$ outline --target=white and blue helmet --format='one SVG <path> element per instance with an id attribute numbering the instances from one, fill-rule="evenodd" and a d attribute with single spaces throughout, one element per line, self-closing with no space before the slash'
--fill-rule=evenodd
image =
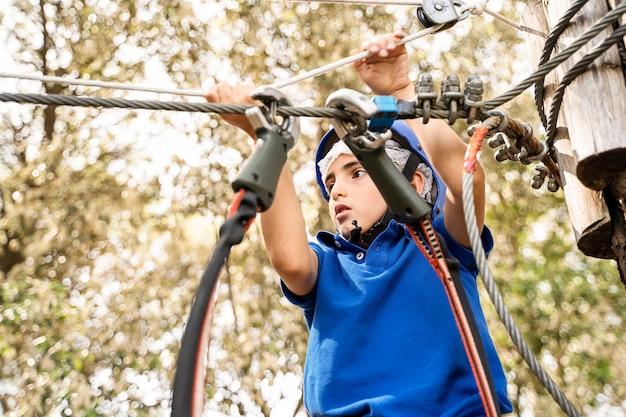
<path id="1" fill-rule="evenodd" d="M 444 183 L 434 170 L 413 130 L 404 122 L 404 121 L 396 120 L 391 127 L 392 139 L 386 142 L 386 152 L 397 167 L 407 178 L 411 178 L 417 169 L 425 175 L 425 186 L 421 196 L 432 206 L 431 218 L 435 218 L 443 214 L 445 202 L 446 187 Z M 339 141 L 337 134 L 332 129 L 324 135 L 318 147 L 316 157 L 316 178 L 323 196 L 328 201 L 329 196 L 324 183 L 324 173 L 336 158 L 342 153 L 351 153 L 346 144 L 335 146 Z M 406 150 L 411 152 L 404 152 Z"/>

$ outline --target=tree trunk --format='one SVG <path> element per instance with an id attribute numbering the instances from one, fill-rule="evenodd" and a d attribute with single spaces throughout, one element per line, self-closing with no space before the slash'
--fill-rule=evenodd
<path id="1" fill-rule="evenodd" d="M 568 207 L 579 249 L 588 256 L 603 258 L 623 258 L 617 263 L 625 266 L 626 243 L 622 242 L 621 251 L 616 249 L 616 236 L 625 236 L 622 230 L 614 229 L 624 222 L 615 222 L 614 216 L 620 211 L 623 220 L 624 194 L 613 194 L 618 190 L 626 190 L 626 117 L 626 85 L 623 66 L 623 53 L 615 45 L 597 59 L 567 87 L 563 100 L 558 122 L 558 133 L 554 143 L 554 148 Z M 609 11 L 606 1 L 592 0 L 585 5 L 570 21 L 568 26 L 561 35 L 554 50 L 553 55 L 561 51 Z M 548 33 L 570 6 L 571 1 L 530 0 L 523 17 L 524 24 Z M 576 54 L 547 76 L 544 91 L 544 104 L 546 109 L 550 109 L 551 95 L 567 71 L 611 33 L 611 26 L 580 49 Z M 538 61 L 546 39 L 533 35 L 528 35 L 528 41 Z M 610 201 L 617 201 L 617 210 L 612 206 L 610 211 L 605 196 L 607 192 L 612 194 Z M 624 270 L 620 268 L 622 279 Z M 616 188 L 615 183 L 622 184 Z"/>

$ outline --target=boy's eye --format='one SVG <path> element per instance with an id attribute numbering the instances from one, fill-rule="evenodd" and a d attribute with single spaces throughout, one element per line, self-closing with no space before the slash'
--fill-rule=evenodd
<path id="1" fill-rule="evenodd" d="M 368 174 L 367 173 L 364 168 L 357 168 L 359 169 L 355 169 L 354 173 L 353 171 L 353 176 L 356 178 L 361 177 Z"/>

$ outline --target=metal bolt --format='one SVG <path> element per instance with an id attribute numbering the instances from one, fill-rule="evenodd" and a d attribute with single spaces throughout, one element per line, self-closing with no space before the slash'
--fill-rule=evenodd
<path id="1" fill-rule="evenodd" d="M 441 3 L 435 3 L 434 6 L 435 10 L 440 11 L 441 11 L 445 8 L 444 7 Z"/>

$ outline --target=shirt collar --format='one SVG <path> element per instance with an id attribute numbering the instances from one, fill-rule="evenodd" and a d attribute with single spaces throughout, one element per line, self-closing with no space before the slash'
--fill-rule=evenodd
<path id="1" fill-rule="evenodd" d="M 320 243 L 328 247 L 334 248 L 338 250 L 346 251 L 355 253 L 358 252 L 362 252 L 364 249 L 348 241 L 338 232 L 334 234 L 327 231 L 321 231 L 317 233 L 317 238 Z M 394 219 L 392 219 L 384 231 L 379 236 L 385 235 L 390 233 L 395 234 L 402 231 L 403 232 L 406 230 L 403 225 L 399 223 Z"/>

